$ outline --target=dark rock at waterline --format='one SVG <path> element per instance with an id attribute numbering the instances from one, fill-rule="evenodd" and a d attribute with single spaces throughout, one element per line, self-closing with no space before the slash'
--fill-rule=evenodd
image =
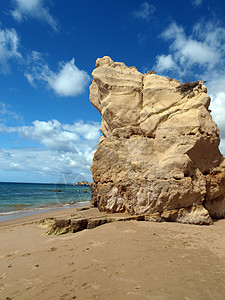
<path id="1" fill-rule="evenodd" d="M 79 181 L 81 182 L 77 182 L 73 184 L 74 186 L 78 185 L 83 186 L 89 186 L 92 184 L 90 182 L 86 181 Z"/>
<path id="2" fill-rule="evenodd" d="M 54 192 L 62 192 L 62 190 L 47 190 L 45 191 Z"/>

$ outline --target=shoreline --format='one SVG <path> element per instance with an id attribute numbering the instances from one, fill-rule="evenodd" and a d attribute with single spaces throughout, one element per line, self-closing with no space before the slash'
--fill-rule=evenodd
<path id="1" fill-rule="evenodd" d="M 27 221 L 25 220 L 32 221 L 38 220 L 40 219 L 47 218 L 53 215 L 60 216 L 69 215 L 74 212 L 76 208 L 81 207 L 90 206 L 90 201 L 85 201 L 83 202 L 78 202 L 74 204 L 67 206 L 61 206 L 47 207 L 39 210 L 35 210 L 23 212 L 16 214 L 0 216 L 0 227 L 6 225 L 4 224 L 9 224 L 9 225 L 13 224 L 17 224 L 22 223 Z"/>
<path id="2" fill-rule="evenodd" d="M 90 190 L 89 186 L 75 186 L 68 184 L 61 184 L 57 185 L 48 183 L 21 183 L 7 182 L 9 183 L 0 182 L 1 193 L 0 208 L 0 223 L 4 221 L 27 216 L 44 212 L 57 209 L 61 209 L 85 205 L 89 204 L 91 199 Z"/>

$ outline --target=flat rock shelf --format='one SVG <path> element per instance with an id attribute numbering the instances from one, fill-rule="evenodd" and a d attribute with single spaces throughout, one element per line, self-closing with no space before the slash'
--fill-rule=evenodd
<path id="1" fill-rule="evenodd" d="M 52 217 L 43 219 L 39 221 L 37 226 L 41 228 L 45 228 L 49 229 L 43 234 L 48 235 L 60 235 L 70 233 L 75 233 L 82 230 L 87 229 L 92 229 L 98 226 L 108 223 L 130 221 L 134 220 L 136 221 L 159 222 L 166 221 L 167 217 L 161 217 L 159 213 L 150 214 L 134 215 L 129 215 L 125 213 L 119 213 L 115 214 L 102 212 L 100 212 L 97 208 L 83 207 L 81 208 L 77 208 L 75 212 L 70 216 L 65 217 L 61 218 L 54 218 Z M 203 223 L 200 225 L 210 225 L 207 223 Z"/>

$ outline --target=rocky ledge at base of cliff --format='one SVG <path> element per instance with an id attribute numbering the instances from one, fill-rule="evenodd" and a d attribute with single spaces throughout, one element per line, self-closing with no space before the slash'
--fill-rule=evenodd
<path id="1" fill-rule="evenodd" d="M 102 118 L 101 130 L 103 135 L 95 153 L 91 170 L 93 175 L 92 194 L 92 202 L 100 211 L 115 212 L 126 212 L 130 214 L 148 214 L 159 213 L 164 220 L 195 224 L 210 224 L 213 218 L 225 218 L 225 159 L 218 149 L 220 141 L 218 127 L 212 119 L 209 110 L 210 98 L 207 94 L 207 89 L 201 81 L 182 84 L 177 80 L 159 76 L 150 71 L 146 74 L 139 73 L 135 67 L 127 67 L 124 63 L 114 62 L 110 57 L 104 57 L 96 61 L 96 68 L 93 72 L 93 81 L 90 87 L 90 101 L 101 114 Z"/>

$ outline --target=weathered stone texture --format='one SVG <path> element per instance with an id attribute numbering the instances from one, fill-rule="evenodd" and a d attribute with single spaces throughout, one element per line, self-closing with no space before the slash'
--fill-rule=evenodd
<path id="1" fill-rule="evenodd" d="M 97 59 L 96 68 L 93 72 L 93 80 L 90 90 L 90 101 L 102 115 L 102 121 L 101 130 L 103 134 L 94 157 L 91 169 L 93 176 L 95 190 L 93 194 L 94 204 L 98 206 L 101 211 L 116 212 L 126 212 L 132 214 L 148 214 L 159 213 L 166 220 L 178 221 L 183 223 L 206 224 L 212 223 L 210 217 L 217 218 L 225 217 L 225 163 L 223 155 L 218 151 L 219 139 L 219 131 L 209 112 L 210 97 L 206 94 L 207 90 L 201 81 L 183 84 L 176 80 L 159 76 L 151 72 L 142 75 L 135 67 L 127 67 L 122 63 L 114 62 L 108 56 L 101 59 Z"/>
<path id="2" fill-rule="evenodd" d="M 161 222 L 162 220 L 158 214 L 142 215 L 133 215 L 133 216 L 122 213 L 120 214 L 109 214 L 104 212 L 100 212 L 97 208 L 82 207 L 84 208 L 76 208 L 74 212 L 71 216 L 67 217 L 62 217 L 58 219 L 54 218 L 48 218 L 40 220 L 37 227 L 44 228 L 48 228 L 47 232 L 44 233 L 44 235 L 60 235 L 70 233 L 75 233 L 87 229 L 93 229 L 96 227 L 103 225 L 107 223 L 129 221 L 148 221 Z"/>

